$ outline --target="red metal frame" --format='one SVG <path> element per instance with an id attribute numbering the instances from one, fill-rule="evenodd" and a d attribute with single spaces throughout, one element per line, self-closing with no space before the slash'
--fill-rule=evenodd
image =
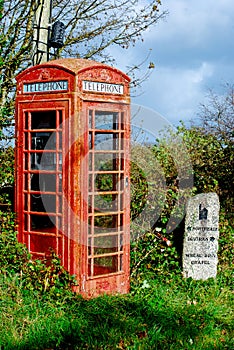
<path id="1" fill-rule="evenodd" d="M 129 157 L 130 129 L 129 92 L 129 78 L 118 70 L 92 61 L 72 59 L 54 61 L 28 69 L 17 77 L 16 124 L 16 211 L 18 215 L 18 240 L 26 244 L 34 258 L 43 258 L 48 257 L 50 249 L 54 250 L 67 270 L 77 276 L 78 286 L 76 290 L 86 296 L 95 296 L 102 293 L 129 292 L 129 222 L 130 218 Z M 120 93 L 103 93 L 85 90 L 83 81 L 92 81 L 90 87 L 106 83 L 106 89 L 121 89 Z M 44 87 L 56 89 L 48 93 L 43 91 Z M 59 91 L 60 86 L 67 91 Z"/>

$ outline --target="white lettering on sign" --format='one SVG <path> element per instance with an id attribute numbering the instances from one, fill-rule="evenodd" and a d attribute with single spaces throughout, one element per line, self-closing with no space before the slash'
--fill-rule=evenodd
<path id="1" fill-rule="evenodd" d="M 82 81 L 82 85 L 83 91 L 85 91 L 101 93 L 118 94 L 123 95 L 124 91 L 124 86 L 121 84 L 114 84 L 101 82 L 87 81 Z"/>
<path id="2" fill-rule="evenodd" d="M 55 81 L 43 82 L 25 83 L 23 86 L 23 92 L 26 93 L 44 92 L 57 91 L 64 91 L 68 90 L 68 81 L 66 80 L 62 80 L 60 81 Z"/>

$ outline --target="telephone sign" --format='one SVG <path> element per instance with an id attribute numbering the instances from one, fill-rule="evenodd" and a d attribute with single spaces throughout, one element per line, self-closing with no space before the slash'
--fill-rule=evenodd
<path id="1" fill-rule="evenodd" d="M 124 86 L 121 84 L 113 84 L 100 82 L 90 81 L 83 81 L 82 83 L 83 91 L 96 92 L 103 93 L 118 94 L 123 95 L 124 91 Z"/>
<path id="2" fill-rule="evenodd" d="M 17 76 L 16 121 L 16 209 L 18 224 L 18 239 L 26 245 L 34 258 L 40 259 L 49 258 L 51 249 L 58 255 L 63 265 L 72 275 L 76 275 L 78 284 L 77 291 L 85 296 L 94 296 L 104 293 L 126 293 L 129 289 L 129 243 L 130 199 L 129 170 L 130 116 L 129 77 L 117 69 L 92 61 L 80 59 L 60 59 L 29 68 Z"/>
<path id="3" fill-rule="evenodd" d="M 62 80 L 60 81 L 41 82 L 27 83 L 26 82 L 23 86 L 23 92 L 26 93 L 41 92 L 60 91 L 64 91 L 68 90 L 68 81 L 64 80 Z"/>

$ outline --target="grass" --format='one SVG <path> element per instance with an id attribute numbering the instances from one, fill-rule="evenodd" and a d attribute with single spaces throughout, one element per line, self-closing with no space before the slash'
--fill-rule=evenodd
<path id="1" fill-rule="evenodd" d="M 59 296 L 47 294 L 41 295 L 37 292 L 24 290 L 20 281 L 20 276 L 1 276 L 0 301 L 0 349 L 16 350 L 21 349 L 28 350 L 113 349 L 143 349 L 188 350 L 193 349 L 200 350 L 226 349 L 230 350 L 234 348 L 233 319 L 233 293 L 230 286 L 224 286 L 220 277 L 215 280 L 201 281 L 183 280 L 180 276 L 176 275 L 169 280 L 155 279 L 150 278 L 141 285 L 134 284 L 131 294 L 120 296 L 105 296 L 90 300 L 85 300 L 80 297 L 67 292 Z"/>

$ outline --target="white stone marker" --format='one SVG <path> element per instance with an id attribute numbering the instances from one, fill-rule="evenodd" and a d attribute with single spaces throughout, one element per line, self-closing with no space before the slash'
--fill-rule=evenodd
<path id="1" fill-rule="evenodd" d="M 218 258 L 217 256 L 219 233 L 219 199 L 217 193 L 205 193 L 203 194 L 199 194 L 189 200 L 186 209 L 185 232 L 183 247 L 183 277 L 191 277 L 196 280 L 202 279 L 202 281 L 211 277 L 216 278 Z"/>

